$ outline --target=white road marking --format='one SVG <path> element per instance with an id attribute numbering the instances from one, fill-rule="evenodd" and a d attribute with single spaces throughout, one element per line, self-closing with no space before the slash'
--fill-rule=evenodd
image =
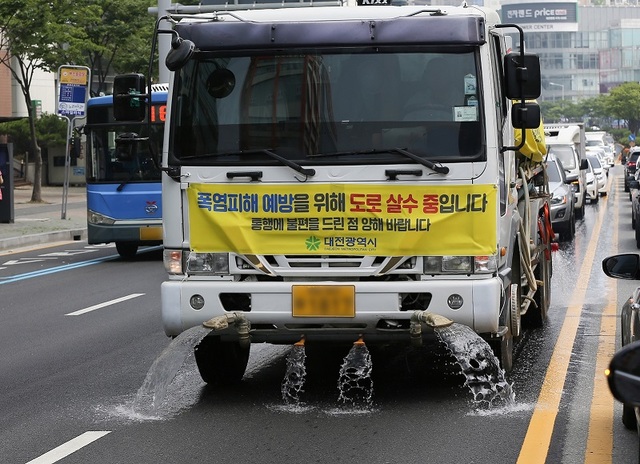
<path id="1" fill-rule="evenodd" d="M 66 457 L 91 443 L 96 440 L 110 433 L 110 431 L 88 431 L 57 447 L 33 460 L 32 460 L 25 464 L 52 464 Z"/>
<path id="2" fill-rule="evenodd" d="M 80 315 L 108 306 L 112 305 L 135 298 L 145 295 L 145 293 L 135 293 L 130 295 L 129 295 L 92 306 L 79 310 L 64 315 L 73 316 Z"/>

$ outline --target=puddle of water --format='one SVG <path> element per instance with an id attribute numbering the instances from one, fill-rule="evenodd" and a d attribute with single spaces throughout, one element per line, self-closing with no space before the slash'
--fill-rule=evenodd
<path id="1" fill-rule="evenodd" d="M 139 389 L 131 408 L 133 412 L 145 416 L 156 416 L 159 408 L 166 396 L 168 388 L 187 358 L 193 354 L 194 347 L 198 345 L 213 329 L 197 326 L 183 332 L 173 340 L 154 362 L 149 370 L 143 383 Z"/>
<path id="2" fill-rule="evenodd" d="M 288 405 L 299 405 L 300 401 L 300 394 L 304 391 L 303 387 L 306 379 L 306 367 L 305 363 L 306 357 L 306 351 L 304 345 L 294 345 L 287 358 L 287 366 L 285 376 L 281 385 L 281 392 L 283 401 Z"/>
<path id="3" fill-rule="evenodd" d="M 356 342 L 345 357 L 339 373 L 338 385 L 339 393 L 338 401 L 343 404 L 347 404 L 353 406 L 363 406 L 368 407 L 372 406 L 373 394 L 372 367 L 371 356 L 368 349 L 365 344 Z"/>
<path id="4" fill-rule="evenodd" d="M 488 343 L 468 326 L 456 323 L 449 326 L 436 328 L 435 331 L 439 339 L 443 343 L 456 359 L 466 378 L 465 384 L 471 391 L 473 395 L 473 400 L 476 406 L 491 409 L 501 407 L 512 408 L 515 404 L 515 395 L 511 385 L 505 379 L 505 374 L 491 348 Z"/>

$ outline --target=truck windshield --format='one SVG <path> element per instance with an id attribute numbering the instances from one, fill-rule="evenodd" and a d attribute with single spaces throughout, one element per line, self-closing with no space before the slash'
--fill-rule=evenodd
<path id="1" fill-rule="evenodd" d="M 566 170 L 571 170 L 577 167 L 575 151 L 571 145 L 550 145 L 548 152 L 554 155 L 561 160 L 562 164 Z"/>
<path id="2" fill-rule="evenodd" d="M 222 56 L 200 53 L 178 72 L 174 86 L 169 153 L 169 164 L 238 165 L 276 165 L 276 160 L 256 155 L 256 150 L 267 150 L 299 164 L 379 164 L 407 160 L 396 150 L 389 150 L 381 156 L 378 150 L 391 148 L 405 150 L 427 159 L 447 162 L 481 160 L 485 158 L 484 147 L 483 109 L 476 53 L 469 50 L 459 50 L 455 53 L 414 52 L 410 53 L 337 53 L 312 52 L 260 55 Z"/>

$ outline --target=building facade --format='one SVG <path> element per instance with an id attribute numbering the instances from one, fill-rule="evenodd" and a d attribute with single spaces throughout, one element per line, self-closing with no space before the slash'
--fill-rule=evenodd
<path id="1" fill-rule="evenodd" d="M 545 1 L 541 2 L 519 1 L 502 2 L 501 10 L 503 22 L 512 22 L 522 27 L 525 32 L 525 46 L 528 52 L 537 54 L 540 58 L 543 85 L 541 101 L 567 99 L 575 102 L 587 98 L 592 98 L 609 92 L 611 88 L 629 81 L 640 82 L 640 6 L 633 0 L 622 4 L 595 5 L 563 1 Z"/>

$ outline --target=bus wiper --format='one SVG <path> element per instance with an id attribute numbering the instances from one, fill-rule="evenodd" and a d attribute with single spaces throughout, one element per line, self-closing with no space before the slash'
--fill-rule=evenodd
<path id="1" fill-rule="evenodd" d="M 321 153 L 313 155 L 309 155 L 308 157 L 325 157 L 372 154 L 395 153 L 405 156 L 432 170 L 437 173 L 446 174 L 449 172 L 449 168 L 441 164 L 437 164 L 427 159 L 421 157 L 403 148 L 389 148 L 387 149 L 376 149 L 357 151 L 350 151 L 327 153 Z"/>
<path id="2" fill-rule="evenodd" d="M 274 159 L 296 171 L 306 176 L 313 176 L 316 174 L 316 170 L 311 168 L 305 168 L 297 163 L 294 162 L 281 156 L 269 149 L 256 149 L 254 150 L 243 150 L 232 152 L 213 153 L 202 155 L 196 155 L 181 157 L 180 160 L 199 158 L 221 156 L 236 156 L 256 154 L 264 154 Z"/>

